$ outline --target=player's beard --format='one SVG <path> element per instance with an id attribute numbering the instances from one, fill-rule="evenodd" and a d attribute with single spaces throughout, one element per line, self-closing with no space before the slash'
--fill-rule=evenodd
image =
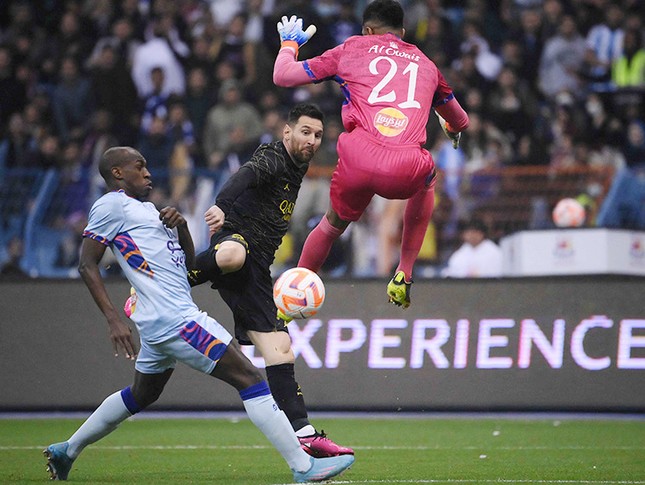
<path id="1" fill-rule="evenodd" d="M 299 164 L 302 164 L 309 163 L 313 157 L 315 153 L 315 150 L 305 148 L 296 153 L 294 157 Z"/>

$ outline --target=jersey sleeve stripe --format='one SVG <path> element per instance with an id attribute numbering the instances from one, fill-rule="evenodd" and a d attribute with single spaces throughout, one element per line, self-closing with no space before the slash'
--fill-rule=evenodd
<path id="1" fill-rule="evenodd" d="M 304 60 L 302 65 L 306 72 L 312 80 L 316 81 L 318 80 L 311 69 L 309 65 L 308 61 Z"/>
<path id="2" fill-rule="evenodd" d="M 84 231 L 82 237 L 85 238 L 89 238 L 97 241 L 98 242 L 107 246 L 109 246 L 109 241 L 104 237 L 89 231 Z"/>
<path id="3" fill-rule="evenodd" d="M 440 106 L 445 104 L 451 100 L 455 98 L 454 93 L 450 93 L 447 97 L 442 100 L 438 101 L 433 103 L 433 107 Z"/>

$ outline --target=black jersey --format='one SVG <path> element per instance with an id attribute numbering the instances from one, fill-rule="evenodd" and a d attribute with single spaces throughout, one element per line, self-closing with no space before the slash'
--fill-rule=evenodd
<path id="1" fill-rule="evenodd" d="M 232 200 L 220 200 L 219 195 L 216 204 L 226 213 L 223 229 L 240 233 L 251 246 L 251 251 L 270 263 L 272 262 L 276 251 L 287 231 L 289 223 L 303 178 L 309 166 L 309 162 L 298 165 L 291 159 L 282 141 L 259 145 L 250 160 L 243 165 L 243 169 L 251 169 L 255 175 L 255 181 Z"/>

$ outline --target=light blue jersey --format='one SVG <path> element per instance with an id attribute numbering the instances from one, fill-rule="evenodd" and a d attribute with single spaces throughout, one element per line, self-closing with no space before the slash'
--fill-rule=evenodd
<path id="1" fill-rule="evenodd" d="M 136 308 L 130 318 L 134 321 L 142 340 L 152 343 L 158 343 L 176 335 L 185 323 L 197 319 L 201 312 L 192 300 L 185 261 L 185 255 L 179 244 L 176 232 L 164 226 L 159 217 L 159 212 L 152 203 L 139 201 L 120 190 L 107 193 L 96 201 L 90 211 L 88 223 L 83 235 L 109 246 L 115 255 L 122 270 L 137 294 Z"/>

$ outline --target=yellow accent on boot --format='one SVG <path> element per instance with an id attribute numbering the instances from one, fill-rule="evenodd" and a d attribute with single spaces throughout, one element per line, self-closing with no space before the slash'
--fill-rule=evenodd
<path id="1" fill-rule="evenodd" d="M 291 322 L 293 319 L 285 314 L 279 309 L 277 309 L 277 318 L 278 318 L 286 322 L 287 323 Z"/>
<path id="2" fill-rule="evenodd" d="M 412 281 L 408 282 L 405 281 L 405 275 L 403 271 L 398 271 L 390 281 L 387 286 L 387 293 L 389 298 L 389 302 L 393 304 L 407 309 L 411 304 L 410 297 L 410 290 Z"/>

